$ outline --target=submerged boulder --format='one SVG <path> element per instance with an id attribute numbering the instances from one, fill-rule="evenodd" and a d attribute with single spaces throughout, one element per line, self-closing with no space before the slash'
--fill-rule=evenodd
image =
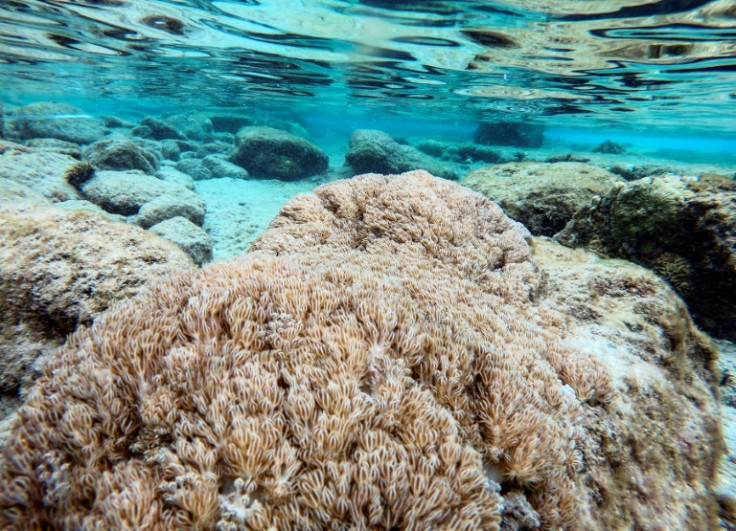
<path id="1" fill-rule="evenodd" d="M 79 161 L 68 155 L 47 151 L 22 151 L 15 149 L 9 149 L 0 156 L 0 179 L 6 179 L 30 187 L 39 192 L 52 201 L 63 201 L 80 198 L 78 191 L 69 183 L 68 176 L 79 166 Z"/>
<path id="2" fill-rule="evenodd" d="M 156 153 L 130 140 L 114 138 L 99 141 L 87 147 L 83 153 L 84 158 L 99 169 L 114 170 L 139 170 L 151 174 L 155 172 L 158 167 L 158 158 Z"/>
<path id="3" fill-rule="evenodd" d="M 567 246 L 584 246 L 606 255 L 626 258 L 655 270 L 667 279 L 688 304 L 691 312 L 700 326 L 717 337 L 736 339 L 736 226 L 736 180 L 720 177 L 683 178 L 675 174 L 619 183 L 587 209 L 578 213 L 555 238 Z"/>
<path id="4" fill-rule="evenodd" d="M 14 109 L 12 113 L 15 133 L 22 139 L 39 138 L 54 138 L 78 144 L 89 144 L 103 137 L 106 133 L 104 122 L 85 113 L 80 109 L 71 105 L 49 102 L 42 102 L 28 105 Z"/>
<path id="5" fill-rule="evenodd" d="M 175 244 L 187 253 L 197 265 L 201 265 L 212 260 L 212 241 L 208 234 L 201 228 L 185 217 L 176 216 L 164 220 L 150 227 L 149 231 L 170 241 Z"/>
<path id="6" fill-rule="evenodd" d="M 544 137 L 544 127 L 538 124 L 517 122 L 486 122 L 479 124 L 474 134 L 474 141 L 478 144 L 491 145 L 514 146 L 536 148 L 542 145 Z"/>
<path id="7" fill-rule="evenodd" d="M 168 205 L 172 202 L 180 203 L 182 210 L 191 207 L 200 210 L 204 209 L 204 201 L 192 191 L 186 188 L 137 171 L 98 171 L 94 176 L 82 185 L 82 192 L 87 199 L 109 212 L 126 216 L 137 214 L 143 205 L 165 195 L 168 199 Z"/>
<path id="8" fill-rule="evenodd" d="M 523 223 L 535 235 L 552 236 L 564 228 L 567 223 L 579 209 L 589 206 L 591 201 L 596 197 L 605 194 L 617 180 L 616 176 L 605 170 L 595 166 L 574 162 L 545 163 L 529 162 L 509 163 L 485 167 L 472 171 L 463 179 L 462 184 L 484 195 L 499 204 L 507 215 Z"/>
<path id="9" fill-rule="evenodd" d="M 269 178 L 285 180 L 294 180 L 320 174 L 328 168 L 328 158 L 325 153 L 305 139 L 281 130 L 268 127 L 256 127 L 242 128 L 235 137 L 235 148 L 230 161 L 246 169 L 251 176 L 259 178 Z"/>
<path id="10" fill-rule="evenodd" d="M 384 132 L 376 130 L 355 130 L 351 136 L 346 161 L 355 173 L 381 173 L 385 174 L 398 173 L 420 169 L 427 171 L 437 176 L 453 180 L 458 178 L 457 172 L 452 167 L 429 156 L 410 145 L 400 144 Z"/>
<path id="11" fill-rule="evenodd" d="M 600 265 L 585 256 L 574 274 L 530 238 L 528 232 L 481 195 L 420 171 L 390 176 L 369 175 L 332 183 L 290 201 L 245 256 L 201 270 L 174 275 L 134 300 L 120 304 L 71 337 L 55 357 L 13 421 L 0 460 L 0 525 L 50 527 L 78 521 L 92 527 L 302 528 L 393 528 L 410 523 L 418 529 L 510 529 L 519 524 L 546 529 L 711 529 L 717 514 L 711 486 L 721 451 L 713 348 L 694 328 L 682 303 L 659 279 L 634 266 Z"/>

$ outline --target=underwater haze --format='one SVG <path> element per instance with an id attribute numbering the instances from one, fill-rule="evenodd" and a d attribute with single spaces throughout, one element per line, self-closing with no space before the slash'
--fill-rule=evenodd
<path id="1" fill-rule="evenodd" d="M 733 0 L 7 0 L 0 2 L 0 529 L 186 529 L 585 530 L 736 530 L 736 5 Z"/>

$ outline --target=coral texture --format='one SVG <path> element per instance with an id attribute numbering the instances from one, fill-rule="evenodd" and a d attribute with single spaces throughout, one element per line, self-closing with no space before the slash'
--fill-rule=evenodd
<path id="1" fill-rule="evenodd" d="M 704 497 L 710 484 L 702 475 L 718 452 L 706 444 L 683 464 L 657 463 L 661 471 L 635 466 L 648 455 L 631 455 L 625 443 L 601 448 L 619 425 L 634 421 L 647 430 L 641 449 L 665 447 L 656 430 L 671 421 L 672 408 L 650 419 L 610 405 L 627 401 L 593 343 L 575 346 L 563 314 L 533 301 L 542 277 L 532 259 L 527 231 L 484 197 L 418 170 L 399 176 L 366 175 L 326 185 L 289 202 L 246 256 L 165 279 L 148 293 L 122 303 L 73 336 L 55 358 L 22 409 L 0 461 L 0 516 L 3 527 L 39 526 L 120 528 L 319 529 L 325 528 L 498 529 L 504 517 L 516 525 L 603 530 L 611 520 L 648 528 L 669 502 L 686 500 L 687 513 L 671 517 L 684 529 L 709 524 L 712 507 Z M 713 399 L 695 366 L 686 349 L 678 352 L 678 378 L 695 382 L 705 410 Z M 628 464 L 643 494 L 630 506 L 615 487 L 630 482 L 616 477 L 615 462 Z M 718 433 L 707 418 L 686 417 L 692 444 L 718 441 Z M 674 407 L 691 397 L 668 392 Z M 672 466 L 692 472 L 687 478 L 676 477 Z"/>

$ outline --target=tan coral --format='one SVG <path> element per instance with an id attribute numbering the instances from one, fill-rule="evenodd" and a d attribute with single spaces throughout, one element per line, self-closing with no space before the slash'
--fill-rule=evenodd
<path id="1" fill-rule="evenodd" d="M 0 457 L 0 517 L 4 528 L 21 528 L 31 517 L 40 525 L 128 526 L 157 528 L 284 529 L 366 528 L 433 529 L 499 529 L 503 515 L 502 486 L 513 494 L 510 505 L 524 520 L 552 528 L 602 529 L 608 520 L 589 485 L 593 473 L 610 474 L 597 464 L 598 420 L 609 415 L 609 405 L 621 399 L 607 368 L 590 350 L 573 347 L 565 315 L 534 302 L 541 281 L 523 227 L 506 218 L 496 205 L 470 191 L 419 171 L 391 177 L 368 175 L 324 186 L 287 204 L 249 254 L 226 263 L 175 276 L 99 317 L 92 328 L 78 331 L 57 356 L 19 414 L 10 443 Z M 655 482 L 650 490 L 652 505 L 635 507 L 652 511 L 673 498 Z M 142 489 L 137 505 L 110 515 L 113 500 L 128 500 L 135 489 Z M 708 505 L 681 519 L 683 527 L 706 522 Z M 627 507 L 606 507 L 629 522 L 639 521 Z"/>

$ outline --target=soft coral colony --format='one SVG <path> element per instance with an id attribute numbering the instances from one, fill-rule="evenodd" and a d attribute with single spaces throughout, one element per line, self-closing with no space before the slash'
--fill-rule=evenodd
<path id="1" fill-rule="evenodd" d="M 17 416 L 0 461 L 2 527 L 284 529 L 498 529 L 502 524 L 545 528 L 612 529 L 627 525 L 668 528 L 710 526 L 716 512 L 709 492 L 720 439 L 708 348 L 691 326 L 682 335 L 677 368 L 651 357 L 640 362 L 669 377 L 627 386 L 593 350 L 574 346 L 566 315 L 534 301 L 542 276 L 533 258 L 527 231 L 482 196 L 421 171 L 395 176 L 367 175 L 327 185 L 288 203 L 249 253 L 229 262 L 171 276 L 143 294 L 118 305 L 72 336 L 52 362 Z M 647 438 L 635 436 L 646 423 Z M 688 358 L 694 348 L 705 355 Z"/>

